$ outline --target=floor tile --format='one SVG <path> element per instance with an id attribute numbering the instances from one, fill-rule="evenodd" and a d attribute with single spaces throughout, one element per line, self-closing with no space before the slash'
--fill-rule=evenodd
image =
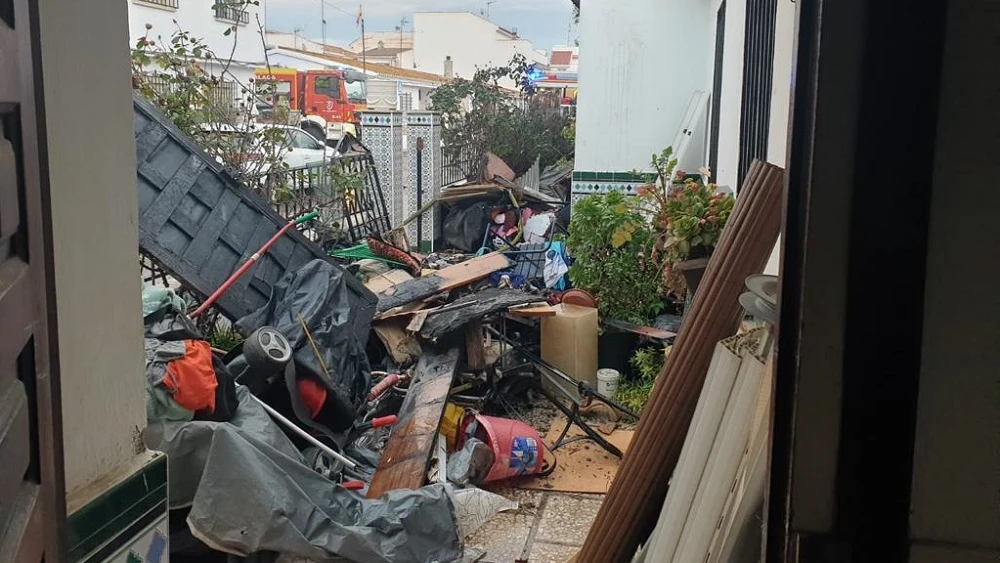
<path id="1" fill-rule="evenodd" d="M 465 546 L 485 550 L 487 555 L 481 560 L 486 563 L 512 563 L 520 557 L 529 535 L 533 523 L 535 519 L 535 511 L 527 513 L 520 511 L 502 513 L 489 521 L 479 530 L 467 539 Z"/>
<path id="2" fill-rule="evenodd" d="M 528 559 L 529 563 L 564 563 L 579 551 L 580 547 L 561 545 L 535 541 L 532 546 Z"/>
<path id="3" fill-rule="evenodd" d="M 554 542 L 563 544 L 582 545 L 597 514 L 603 500 L 603 496 L 591 495 L 575 495 L 559 493 L 549 493 L 544 506 L 536 536 L 536 541 L 545 542 Z"/>

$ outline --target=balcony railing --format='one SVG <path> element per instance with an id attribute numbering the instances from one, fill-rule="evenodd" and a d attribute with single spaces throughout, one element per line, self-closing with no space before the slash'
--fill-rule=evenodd
<path id="1" fill-rule="evenodd" d="M 245 24 L 249 23 L 249 13 L 244 9 L 230 5 L 226 5 L 220 0 L 215 6 L 215 17 L 222 20 L 231 21 L 240 24 Z"/>
<path id="2" fill-rule="evenodd" d="M 173 9 L 177 9 L 179 4 L 179 0 L 134 0 L 139 4 L 147 4 L 165 8 Z"/>

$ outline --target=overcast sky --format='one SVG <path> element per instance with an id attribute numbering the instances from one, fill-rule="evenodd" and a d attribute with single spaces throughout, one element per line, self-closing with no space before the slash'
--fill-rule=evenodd
<path id="1" fill-rule="evenodd" d="M 355 24 L 359 7 L 358 0 L 266 0 L 266 25 L 271 30 L 291 32 L 298 28 L 303 37 L 318 40 L 322 38 L 320 2 L 325 1 L 326 34 L 327 42 L 343 46 L 360 36 L 360 28 Z M 516 28 L 521 36 L 532 41 L 536 49 L 549 50 L 553 45 L 570 43 L 577 38 L 575 26 L 570 31 L 569 26 L 572 20 L 572 4 L 570 0 L 495 0 L 490 4 L 489 11 L 491 21 L 505 28 Z M 464 11 L 478 14 L 486 9 L 486 0 L 363 0 L 366 32 L 395 30 L 402 18 L 407 19 L 404 30 L 411 30 L 412 14 L 416 11 Z"/>

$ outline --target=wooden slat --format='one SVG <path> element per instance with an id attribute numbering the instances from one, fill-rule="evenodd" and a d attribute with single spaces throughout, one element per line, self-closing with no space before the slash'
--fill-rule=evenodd
<path id="1" fill-rule="evenodd" d="M 14 257 L 0 264 L 0 320 L 3 336 L 0 340 L 0 366 L 7 366 L 12 364 L 32 335 L 34 327 L 33 308 L 33 297 L 30 268 L 27 264 Z M 8 379 L 16 377 L 15 373 L 0 373 L 0 390 L 6 387 Z"/>
<path id="2" fill-rule="evenodd" d="M 17 168 L 17 158 L 12 145 L 4 136 L 4 127 L 0 122 L 0 240 L 8 238 L 16 232 L 19 224 L 19 212 Z"/>
<path id="3" fill-rule="evenodd" d="M 443 269 L 433 274 L 402 283 L 387 289 L 379 296 L 378 311 L 383 312 L 398 306 L 429 297 L 437 293 L 472 283 L 488 276 L 494 272 L 511 267 L 511 263 L 502 253 L 490 253 Z"/>
<path id="4" fill-rule="evenodd" d="M 413 381 L 401 407 L 398 417 L 368 490 L 367 498 L 377 498 L 390 491 L 401 489 L 417 489 L 424 484 L 434 443 L 447 401 L 448 393 L 458 366 L 460 352 L 458 348 L 451 348 L 442 353 L 425 353 L 417 364 Z"/>
<path id="5" fill-rule="evenodd" d="M 236 191 L 227 191 L 222 194 L 221 203 L 215 206 L 207 218 L 203 221 L 197 234 L 192 240 L 184 257 L 188 261 L 200 268 L 210 255 L 214 247 L 213 243 L 220 235 L 232 219 L 236 208 L 235 202 L 240 199 Z"/>
<path id="6" fill-rule="evenodd" d="M 158 233 L 193 186 L 206 165 L 197 155 L 191 155 L 165 186 L 161 194 L 151 206 L 145 211 L 140 219 L 140 223 L 144 229 L 151 233 Z"/>
<path id="7" fill-rule="evenodd" d="M 25 390 L 20 381 L 15 380 L 12 385 L 0 391 L 0 469 L 0 499 L 13 498 L 23 481 L 30 462 L 31 453 L 29 412 Z M 4 513 L 0 505 L 0 514 Z"/>
<path id="8" fill-rule="evenodd" d="M 548 317 L 556 315 L 556 309 L 550 305 L 546 304 L 534 305 L 523 307 L 514 308 L 509 310 L 509 314 L 512 316 L 521 317 Z"/>
<path id="9" fill-rule="evenodd" d="M 0 561 L 14 563 L 37 563 L 43 560 L 44 543 L 42 506 L 40 501 L 41 486 L 30 482 L 24 482 L 10 504 L 5 506 L 7 521 L 0 526 Z"/>

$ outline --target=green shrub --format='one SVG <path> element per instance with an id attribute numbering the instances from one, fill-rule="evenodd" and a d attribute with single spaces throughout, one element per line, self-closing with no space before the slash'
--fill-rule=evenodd
<path id="1" fill-rule="evenodd" d="M 615 191 L 607 194 L 587 196 L 574 206 L 566 248 L 575 260 L 568 273 L 573 285 L 589 292 L 597 299 L 600 313 L 603 317 L 645 324 L 662 309 L 660 269 L 648 258 L 647 251 L 653 233 L 647 222 L 626 200 L 622 193 Z"/>

